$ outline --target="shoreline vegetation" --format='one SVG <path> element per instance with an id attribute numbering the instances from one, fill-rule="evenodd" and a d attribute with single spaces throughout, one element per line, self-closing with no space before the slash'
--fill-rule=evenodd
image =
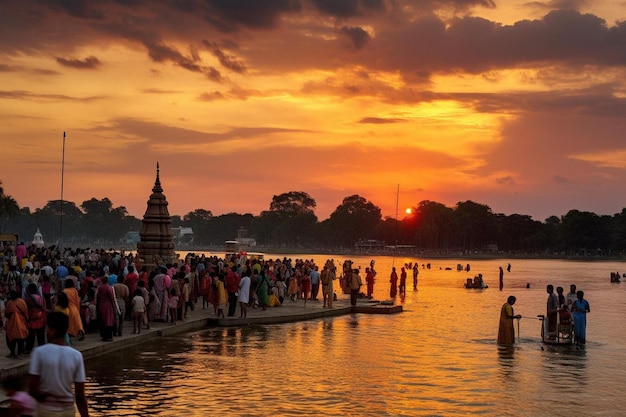
<path id="1" fill-rule="evenodd" d="M 466 259 L 470 260 L 485 259 L 545 259 L 587 261 L 626 261 L 626 254 L 619 254 L 611 256 L 606 255 L 582 254 L 550 253 L 541 254 L 537 253 L 522 253 L 475 251 L 440 251 L 424 250 L 413 248 L 402 248 L 395 251 L 391 249 L 371 250 L 360 250 L 352 248 L 270 247 L 257 246 L 248 248 L 247 252 L 262 253 L 268 256 L 275 254 L 284 255 L 295 255 L 318 254 L 340 255 L 344 257 L 355 256 L 391 256 L 411 258 L 438 259 Z M 174 248 L 176 252 L 197 253 L 207 252 L 217 254 L 225 253 L 224 248 L 212 246 L 192 246 L 180 245 Z M 121 248 L 129 252 L 130 249 Z"/>
<path id="2" fill-rule="evenodd" d="M 599 215 L 591 212 L 572 210 L 561 216 L 551 216 L 542 223 L 527 215 L 495 213 L 489 206 L 471 201 L 461 201 L 452 207 L 425 199 L 409 210 L 403 218 L 383 217 L 380 207 L 360 195 L 346 196 L 329 218 L 321 220 L 315 215 L 316 201 L 304 191 L 291 191 L 273 197 L 268 209 L 258 215 L 233 213 L 214 216 L 209 209 L 197 209 L 184 215 L 171 215 L 169 220 L 173 244 L 181 250 L 223 251 L 225 243 L 234 239 L 240 242 L 255 242 L 247 246 L 252 250 L 281 253 L 336 253 L 354 256 L 364 254 L 370 256 L 393 255 L 393 248 L 397 247 L 396 256 L 474 259 L 512 258 L 605 260 L 626 260 L 626 208 L 612 215 Z M 17 234 L 24 243 L 38 234 L 42 245 L 61 241 L 63 246 L 134 249 L 143 231 L 143 220 L 130 215 L 123 206 L 114 207 L 110 199 L 93 198 L 78 205 L 69 201 L 52 200 L 42 209 L 21 208 L 15 203 L 9 211 L 0 212 L 4 216 L 0 232 Z M 3 196 L 0 186 L 0 202 L 11 197 Z"/>

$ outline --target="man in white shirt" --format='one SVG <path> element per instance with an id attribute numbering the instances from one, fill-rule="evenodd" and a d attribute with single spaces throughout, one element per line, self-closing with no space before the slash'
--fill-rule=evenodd
<path id="1" fill-rule="evenodd" d="M 60 312 L 53 312 L 48 314 L 46 332 L 48 343 L 34 349 L 29 368 L 29 383 L 30 393 L 37 401 L 37 416 L 42 417 L 65 417 L 75 416 L 75 402 L 81 417 L 89 417 L 85 389 L 86 376 L 82 354 L 78 350 L 66 345 L 65 338 L 69 324 L 68 316 Z M 75 387 L 72 393 L 72 383 Z"/>

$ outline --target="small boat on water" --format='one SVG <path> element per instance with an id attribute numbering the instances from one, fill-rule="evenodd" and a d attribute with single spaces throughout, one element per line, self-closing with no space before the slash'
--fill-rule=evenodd
<path id="1" fill-rule="evenodd" d="M 541 323 L 541 339 L 544 344 L 553 345 L 572 345 L 574 342 L 574 325 L 573 321 L 566 323 L 561 323 L 557 318 L 556 332 L 548 332 L 548 322 L 545 315 L 537 315 Z"/>

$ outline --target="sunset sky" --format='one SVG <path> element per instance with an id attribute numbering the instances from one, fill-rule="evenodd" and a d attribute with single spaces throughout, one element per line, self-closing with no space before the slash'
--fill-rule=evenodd
<path id="1" fill-rule="evenodd" d="M 400 213 L 426 199 L 451 206 L 465 199 L 488 205 L 497 213 L 527 214 L 540 221 L 576 209 L 614 215 L 626 207 L 626 0 L 168 0 L 0 0 L 0 141 L 2 145 L 0 178 L 5 193 L 33 211 L 60 197 L 63 134 L 66 130 L 64 198 L 79 205 L 90 198 L 110 198 L 114 206 L 125 206 L 132 215 L 142 217 L 155 179 L 156 161 L 161 165 L 161 181 L 172 215 L 183 215 L 200 207 L 218 215 L 231 212 L 257 214 L 268 209 L 273 195 L 291 191 L 305 191 L 317 201 L 317 217 L 325 220 L 348 195 L 359 194 L 380 207 L 385 216 L 394 216 L 398 186 Z"/>

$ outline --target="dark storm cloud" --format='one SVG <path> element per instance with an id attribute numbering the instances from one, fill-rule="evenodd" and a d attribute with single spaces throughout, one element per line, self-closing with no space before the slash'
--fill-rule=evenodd
<path id="1" fill-rule="evenodd" d="M 312 2 L 319 11 L 327 15 L 339 18 L 348 18 L 362 15 L 365 12 L 375 11 L 376 12 L 381 12 L 385 10 L 385 3 L 381 0 L 312 0 Z"/>
<path id="2" fill-rule="evenodd" d="M 87 0 L 46 0 L 41 2 L 54 10 L 61 10 L 72 16 L 84 19 L 93 19 L 97 20 L 104 19 L 105 13 L 98 6 L 105 3 Z"/>
<path id="3" fill-rule="evenodd" d="M 79 69 L 95 69 L 101 65 L 100 60 L 94 56 L 90 56 L 83 59 L 71 58 L 67 58 L 57 57 L 55 58 L 58 63 L 64 66 Z"/>
<path id="4" fill-rule="evenodd" d="M 270 29 L 276 27 L 279 19 L 283 14 L 301 11 L 302 6 L 300 2 L 296 0 L 206 0 L 201 8 L 205 10 L 205 20 L 221 31 L 226 32 L 231 32 L 239 29 L 243 27 L 255 29 Z"/>
<path id="5" fill-rule="evenodd" d="M 370 39 L 369 33 L 360 27 L 349 27 L 345 26 L 340 29 L 340 33 L 348 37 L 356 49 L 360 49 L 364 47 Z"/>
<path id="6" fill-rule="evenodd" d="M 575 65 L 622 66 L 626 64 L 626 55 L 623 51 L 626 40 L 626 22 L 620 22 L 609 28 L 604 20 L 591 14 L 581 14 L 575 11 L 560 10 L 551 12 L 541 19 L 520 21 L 510 26 L 504 26 L 482 18 L 470 17 L 455 19 L 449 24 L 434 16 L 423 17 L 396 30 L 389 30 L 378 34 L 375 41 L 363 56 L 364 61 L 377 56 L 377 65 L 386 70 L 398 69 L 408 76 L 417 71 L 453 73 L 461 71 L 475 73 L 493 69 L 523 67 L 552 64 Z"/>
<path id="7" fill-rule="evenodd" d="M 491 0 L 414 0 L 401 4 L 405 7 L 400 7 L 400 3 L 391 2 L 390 4 L 395 4 L 401 12 L 407 8 L 422 12 L 431 12 L 439 10 L 452 10 L 456 12 L 464 12 L 479 7 L 492 9 L 497 7 L 495 1 Z"/>

